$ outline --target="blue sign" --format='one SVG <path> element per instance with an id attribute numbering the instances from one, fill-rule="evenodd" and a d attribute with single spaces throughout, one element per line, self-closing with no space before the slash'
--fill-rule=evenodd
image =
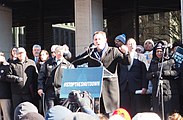
<path id="1" fill-rule="evenodd" d="M 101 91 L 103 76 L 103 67 L 90 67 L 86 68 L 82 68 L 68 69 L 64 69 L 63 74 L 62 83 L 61 85 L 60 98 L 68 98 L 69 93 L 73 90 L 80 90 L 82 93 L 82 91 L 86 91 L 90 92 L 91 96 L 91 97 L 95 98 L 99 98 L 101 95 Z"/>
<path id="2" fill-rule="evenodd" d="M 183 61 L 183 48 L 181 47 L 177 47 L 177 48 L 174 54 L 173 53 L 173 57 L 175 61 L 178 65 L 179 68 L 180 66 L 180 65 Z"/>

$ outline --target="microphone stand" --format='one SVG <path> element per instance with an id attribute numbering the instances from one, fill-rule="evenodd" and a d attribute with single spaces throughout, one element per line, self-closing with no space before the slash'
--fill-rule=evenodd
<path id="1" fill-rule="evenodd" d="M 163 52 L 161 64 L 159 77 L 158 78 L 158 85 L 156 93 L 156 97 L 160 97 L 161 101 L 162 115 L 162 120 L 165 120 L 164 115 L 164 105 L 163 92 L 163 83 L 162 76 L 163 68 L 163 64 L 165 56 L 165 52 L 167 48 L 163 48 Z"/>
<path id="2" fill-rule="evenodd" d="M 91 47 L 85 52 L 88 53 L 84 55 L 86 56 L 79 57 L 81 58 L 74 60 L 76 61 L 71 62 L 73 63 L 71 64 L 80 65 L 86 62 L 89 62 L 89 60 L 93 63 L 95 63 L 91 65 L 93 66 L 87 66 L 90 67 L 102 67 L 103 65 L 103 63 L 99 60 L 96 58 L 92 57 L 92 53 L 95 51 L 93 50 L 97 47 Z M 93 103 L 92 103 L 94 111 L 99 110 L 99 114 L 100 112 L 100 98 L 93 98 Z M 97 105 L 97 100 L 99 103 L 99 108 L 96 108 L 95 105 Z M 67 101 L 63 104 L 65 104 L 69 101 Z"/>
<path id="3" fill-rule="evenodd" d="M 73 61 L 72 64 L 77 65 L 81 65 L 81 64 L 89 62 L 89 60 L 93 60 L 91 61 L 96 63 L 95 64 L 91 66 L 87 66 L 90 67 L 99 67 L 103 66 L 103 63 L 99 60 L 91 56 L 91 55 L 95 48 L 89 48 L 87 52 L 88 53 L 83 56 Z"/>

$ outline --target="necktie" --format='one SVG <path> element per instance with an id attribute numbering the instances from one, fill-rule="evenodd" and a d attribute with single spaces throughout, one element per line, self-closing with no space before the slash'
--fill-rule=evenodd
<path id="1" fill-rule="evenodd" d="M 38 57 L 35 57 L 35 63 L 39 62 L 38 61 Z"/>

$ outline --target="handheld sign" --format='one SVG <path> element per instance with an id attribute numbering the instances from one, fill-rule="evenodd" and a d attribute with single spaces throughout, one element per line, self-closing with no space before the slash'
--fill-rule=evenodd
<path id="1" fill-rule="evenodd" d="M 181 47 L 177 47 L 175 53 L 174 52 L 173 57 L 176 63 L 180 66 L 180 65 L 183 61 L 183 48 Z"/>

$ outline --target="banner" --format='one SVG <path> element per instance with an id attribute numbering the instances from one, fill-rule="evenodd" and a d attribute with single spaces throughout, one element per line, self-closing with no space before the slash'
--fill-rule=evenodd
<path id="1" fill-rule="evenodd" d="M 86 91 L 90 92 L 92 97 L 95 98 L 99 98 L 101 95 L 101 91 L 103 76 L 103 67 L 89 67 L 87 68 L 82 68 L 68 69 L 64 69 L 60 93 L 60 98 L 68 98 L 69 93 L 73 90 L 80 90 L 82 93 L 82 91 Z"/>

